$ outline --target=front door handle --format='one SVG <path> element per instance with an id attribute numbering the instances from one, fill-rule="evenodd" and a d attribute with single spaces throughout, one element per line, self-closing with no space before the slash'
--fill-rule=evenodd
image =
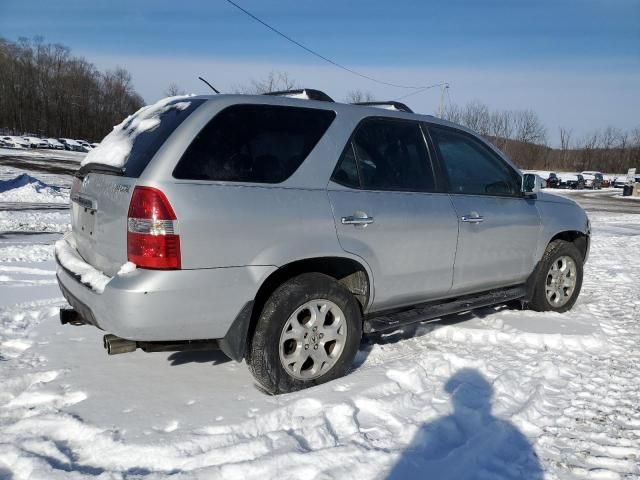
<path id="1" fill-rule="evenodd" d="M 374 218 L 365 214 L 361 216 L 359 215 L 341 217 L 341 223 L 345 225 L 368 225 L 374 223 Z"/>
<path id="2" fill-rule="evenodd" d="M 477 215 L 465 215 L 459 218 L 462 222 L 471 223 L 480 223 L 484 221 L 483 217 L 476 214 Z"/>

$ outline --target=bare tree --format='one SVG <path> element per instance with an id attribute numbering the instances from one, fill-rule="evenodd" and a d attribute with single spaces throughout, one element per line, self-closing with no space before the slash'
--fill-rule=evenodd
<path id="1" fill-rule="evenodd" d="M 536 143 L 543 144 L 546 140 L 546 130 L 536 113 L 530 110 L 521 111 L 515 112 L 515 139 L 522 142 Z"/>
<path id="2" fill-rule="evenodd" d="M 186 91 L 180 88 L 178 84 L 174 82 L 171 82 L 165 91 L 164 94 L 166 97 L 170 97 L 182 95 L 186 95 Z"/>
<path id="3" fill-rule="evenodd" d="M 456 104 L 452 104 L 447 107 L 444 113 L 444 119 L 454 123 L 462 124 L 462 111 L 461 107 Z"/>
<path id="4" fill-rule="evenodd" d="M 279 71 L 272 71 L 263 79 L 252 79 L 248 85 L 242 85 L 233 87 L 232 90 L 234 93 L 249 94 L 262 94 L 270 92 L 290 90 L 299 88 L 298 83 L 289 77 L 288 73 Z"/>
<path id="5" fill-rule="evenodd" d="M 569 161 L 569 153 L 571 146 L 571 139 L 572 131 L 564 127 L 559 128 L 560 141 L 561 159 L 560 157 L 562 167 L 567 168 Z"/>
<path id="6" fill-rule="evenodd" d="M 345 103 L 355 103 L 370 102 L 375 100 L 373 94 L 368 91 L 364 91 L 357 89 L 348 92 L 345 98 Z"/>
<path id="7" fill-rule="evenodd" d="M 507 144 L 507 140 L 511 138 L 513 134 L 514 125 L 513 122 L 513 115 L 511 111 L 493 111 L 490 115 L 489 135 L 493 138 L 495 143 L 498 148 L 505 149 Z"/>
<path id="8" fill-rule="evenodd" d="M 487 136 L 490 134 L 490 115 L 488 107 L 476 100 L 475 100 L 465 105 L 462 114 L 462 123 L 471 129 L 474 130 L 482 135 Z"/>

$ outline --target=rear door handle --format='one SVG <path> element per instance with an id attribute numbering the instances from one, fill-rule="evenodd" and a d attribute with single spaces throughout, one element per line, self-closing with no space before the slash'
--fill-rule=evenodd
<path id="1" fill-rule="evenodd" d="M 484 221 L 484 217 L 477 215 L 470 216 L 472 215 L 466 215 L 459 218 L 462 222 L 471 223 L 480 223 Z"/>
<path id="2" fill-rule="evenodd" d="M 366 225 L 374 223 L 374 218 L 369 216 L 347 216 L 341 218 L 341 223 L 345 225 Z"/>

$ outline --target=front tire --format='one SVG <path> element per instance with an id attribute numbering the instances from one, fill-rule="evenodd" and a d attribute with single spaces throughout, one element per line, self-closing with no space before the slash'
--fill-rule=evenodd
<path id="1" fill-rule="evenodd" d="M 326 382 L 344 375 L 352 364 L 359 347 L 362 334 L 362 319 L 359 306 L 354 296 L 333 278 L 319 273 L 306 273 L 290 279 L 277 288 L 265 304 L 257 323 L 247 351 L 246 360 L 250 370 L 256 380 L 267 392 L 274 394 L 291 392 Z"/>
<path id="2" fill-rule="evenodd" d="M 573 243 L 561 240 L 554 240 L 548 245 L 539 267 L 536 280 L 534 294 L 530 304 L 531 309 L 538 311 L 547 311 L 564 312 L 570 310 L 577 300 L 581 289 L 583 278 L 583 256 Z"/>

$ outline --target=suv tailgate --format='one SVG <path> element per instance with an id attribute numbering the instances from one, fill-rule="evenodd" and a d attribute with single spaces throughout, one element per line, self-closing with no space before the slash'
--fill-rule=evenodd
<path id="1" fill-rule="evenodd" d="M 127 217 L 131 196 L 137 179 L 105 174 L 90 172 L 83 178 L 81 188 L 72 197 L 72 229 L 79 253 L 87 263 L 110 276 L 115 275 L 122 265 L 127 262 Z"/>

